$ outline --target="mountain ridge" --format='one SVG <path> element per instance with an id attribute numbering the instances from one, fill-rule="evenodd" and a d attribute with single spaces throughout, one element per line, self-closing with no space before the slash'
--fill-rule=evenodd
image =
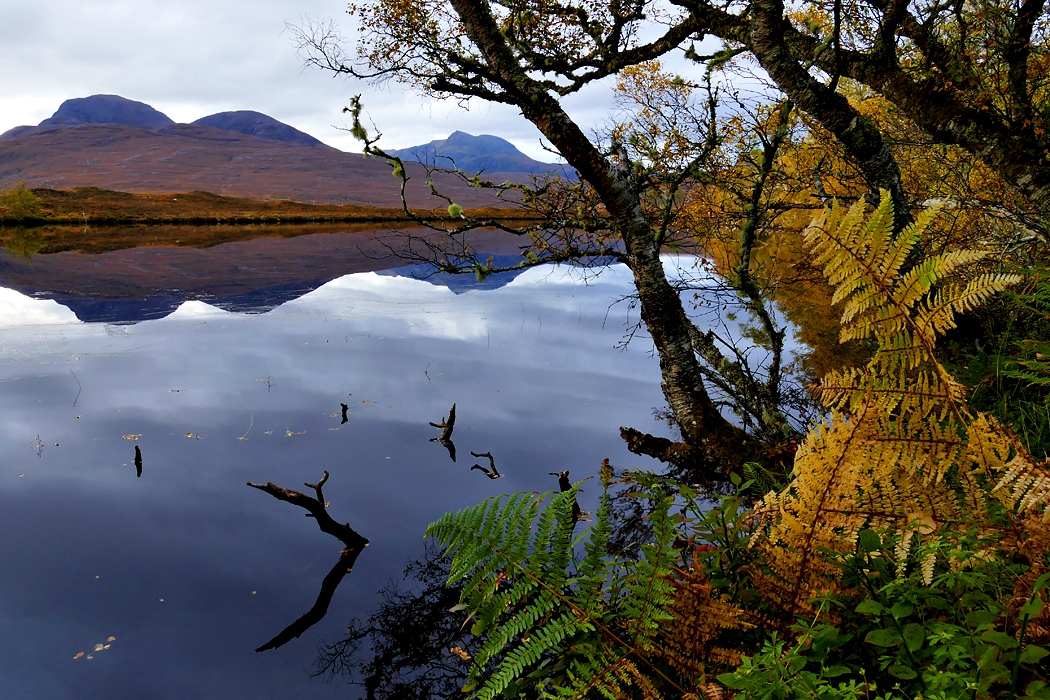
<path id="1" fill-rule="evenodd" d="M 136 193 L 158 193 L 200 190 L 216 194 L 259 199 L 274 198 L 323 204 L 356 204 L 401 208 L 400 183 L 384 160 L 338 150 L 297 129 L 261 113 L 247 110 L 215 113 L 188 124 L 177 123 L 147 104 L 109 94 L 66 100 L 52 116 L 35 126 L 19 126 L 0 134 L 0 190 L 24 181 L 29 188 L 71 189 L 85 186 Z M 449 138 L 397 152 L 418 151 L 422 162 L 427 163 L 426 147 L 430 147 L 431 159 L 450 154 L 462 170 L 484 170 L 487 178 L 497 182 L 512 181 L 560 167 L 531 160 L 506 141 L 491 135 L 475 136 L 455 131 Z M 435 172 L 433 178 L 436 189 L 463 207 L 508 206 L 507 200 L 466 184 L 457 175 Z M 407 187 L 408 206 L 415 208 L 447 207 L 447 201 L 432 196 L 423 167 L 404 157 L 412 180 Z"/>
<path id="2" fill-rule="evenodd" d="M 175 124 L 174 120 L 145 103 L 131 100 L 117 95 L 99 94 L 83 98 L 74 98 L 64 101 L 50 118 L 44 120 L 36 126 L 60 126 L 84 123 L 105 124 L 113 123 L 148 129 L 153 129 Z"/>
<path id="3" fill-rule="evenodd" d="M 441 168 L 455 168 L 468 173 L 516 172 L 539 175 L 552 171 L 559 174 L 571 176 L 571 168 L 564 164 L 546 163 L 533 159 L 520 151 L 511 143 L 499 137 L 485 134 L 475 136 L 457 129 L 448 138 L 432 140 L 428 143 L 401 149 L 387 149 L 388 153 L 408 161 L 414 161 Z"/>

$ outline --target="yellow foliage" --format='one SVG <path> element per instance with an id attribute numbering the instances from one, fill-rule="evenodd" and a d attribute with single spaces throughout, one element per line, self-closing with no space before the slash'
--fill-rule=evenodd
<path id="1" fill-rule="evenodd" d="M 0 194 L 0 219 L 9 218 L 19 223 L 25 219 L 37 216 L 41 210 L 41 201 L 39 197 L 25 187 L 24 180 L 12 188 Z"/>
<path id="2" fill-rule="evenodd" d="M 839 591 L 838 573 L 826 552 L 852 551 L 861 528 L 889 529 L 901 536 L 897 556 L 903 558 L 914 533 L 929 534 L 947 523 L 969 522 L 982 526 L 990 522 L 992 501 L 997 501 L 1019 515 L 1045 520 L 1045 507 L 1050 501 L 1050 470 L 1033 462 L 1016 438 L 987 415 L 972 415 L 966 406 L 964 389 L 934 356 L 935 337 L 954 325 L 954 314 L 968 310 L 1021 279 L 1015 275 L 987 274 L 974 276 L 964 283 L 944 283 L 954 273 L 984 256 L 980 251 L 957 251 L 929 257 L 908 268 L 908 256 L 936 215 L 928 211 L 896 238 L 891 234 L 893 217 L 889 196 L 883 196 L 883 206 L 867 217 L 861 204 L 828 210 L 807 229 L 804 238 L 835 290 L 834 301 L 843 303 L 841 339 L 873 341 L 878 347 L 867 367 L 827 373 L 815 391 L 831 415 L 811 430 L 796 455 L 792 483 L 780 493 L 769 493 L 755 512 L 761 524 L 751 544 L 761 549 L 769 564 L 769 573 L 756 573 L 756 586 L 768 599 L 788 612 L 812 611 L 809 601 L 822 593 Z"/>
<path id="3" fill-rule="evenodd" d="M 736 668 L 743 656 L 740 650 L 719 646 L 714 642 L 724 630 L 742 629 L 756 626 L 742 619 L 745 612 L 731 602 L 711 597 L 712 585 L 695 567 L 690 571 L 678 571 L 679 576 L 672 581 L 676 591 L 673 605 L 669 608 L 672 618 L 662 627 L 661 644 L 657 649 L 658 655 L 665 659 L 692 688 L 702 685 L 720 670 Z"/>

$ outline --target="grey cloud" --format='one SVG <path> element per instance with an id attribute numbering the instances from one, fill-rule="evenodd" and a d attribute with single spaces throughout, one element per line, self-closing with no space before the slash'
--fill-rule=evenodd
<path id="1" fill-rule="evenodd" d="M 505 137 L 535 159 L 552 159 L 538 146 L 539 134 L 515 109 L 477 104 L 465 113 L 452 102 L 423 102 L 416 94 L 337 79 L 313 69 L 305 70 L 285 29 L 285 22 L 298 22 L 301 15 L 335 18 L 350 36 L 352 20 L 344 15 L 345 3 L 323 0 L 251 2 L 247 0 L 174 0 L 162 4 L 104 0 L 88 3 L 65 0 L 42 0 L 38 3 L 5 2 L 0 57 L 5 67 L 0 86 L 5 96 L 5 111 L 0 116 L 0 132 L 22 124 L 34 124 L 50 116 L 63 100 L 100 93 L 120 95 L 149 104 L 178 121 L 190 121 L 215 112 L 243 109 L 261 111 L 343 150 L 360 151 L 360 144 L 334 126 L 346 125 L 341 110 L 355 93 L 363 93 L 367 110 L 387 137 L 383 143 L 395 149 L 442 138 L 456 129 Z"/>

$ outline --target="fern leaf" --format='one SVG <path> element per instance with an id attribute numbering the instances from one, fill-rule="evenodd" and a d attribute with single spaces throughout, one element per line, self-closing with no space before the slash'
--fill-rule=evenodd
<path id="1" fill-rule="evenodd" d="M 892 210 L 889 196 L 883 196 L 881 206 L 867 218 L 860 203 L 846 211 L 837 205 L 817 219 L 804 234 L 818 264 L 835 290 L 834 301 L 844 303 L 840 338 L 874 340 L 878 347 L 867 367 L 828 373 L 815 391 L 832 413 L 828 421 L 814 425 L 796 454 L 792 482 L 779 493 L 766 495 L 754 516 L 762 523 L 751 543 L 764 554 L 770 570 L 754 574 L 754 583 L 772 603 L 792 613 L 811 609 L 809 600 L 826 591 L 839 590 L 838 571 L 828 558 L 829 553 L 850 551 L 862 527 L 896 530 L 904 554 L 917 528 L 964 520 L 986 521 L 992 498 L 1020 512 L 1044 512 L 1050 501 L 1050 473 L 1027 458 L 1018 441 L 985 416 L 973 417 L 965 405 L 965 390 L 932 354 L 936 337 L 954 325 L 954 316 L 972 309 L 1019 280 L 1016 275 L 976 274 L 963 284 L 943 284 L 944 279 L 983 257 L 981 251 L 954 251 L 918 263 L 903 276 L 899 273 L 914 245 L 933 222 L 936 212 L 925 213 L 894 240 L 891 234 Z"/>

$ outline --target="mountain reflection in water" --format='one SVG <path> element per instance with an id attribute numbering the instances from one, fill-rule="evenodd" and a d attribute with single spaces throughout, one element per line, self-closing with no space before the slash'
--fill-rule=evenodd
<path id="1" fill-rule="evenodd" d="M 253 231 L 260 237 L 204 247 L 160 246 L 120 249 L 91 255 L 70 251 L 46 255 L 0 254 L 0 286 L 40 299 L 54 299 L 69 309 L 82 321 L 124 324 L 166 317 L 187 301 L 198 300 L 230 312 L 261 313 L 300 297 L 345 274 L 368 271 L 401 277 L 424 278 L 433 272 L 423 265 L 406 266 L 389 252 L 399 244 L 401 234 L 387 231 L 306 233 L 289 237 L 266 236 L 268 227 L 194 227 L 207 230 L 235 229 L 228 236 L 247 236 Z M 477 231 L 470 240 L 499 264 L 518 262 L 517 238 L 501 232 Z M 478 284 L 473 276 L 438 274 L 433 280 L 456 292 L 500 287 L 514 278 L 514 274 L 495 275 Z M 168 238 L 176 241 L 180 235 L 192 240 L 195 235 L 182 230 L 189 227 L 149 227 L 154 238 L 171 228 Z M 107 229 L 84 234 L 91 240 L 106 238 Z"/>
<path id="2" fill-rule="evenodd" d="M 596 474 L 603 456 L 619 467 L 657 465 L 627 452 L 617 434 L 621 424 L 660 432 L 651 412 L 662 404 L 657 363 L 647 339 L 637 337 L 625 352 L 613 349 L 636 316 L 612 302 L 632 290 L 629 272 L 615 267 L 584 283 L 576 271 L 537 267 L 494 289 L 458 291 L 407 277 L 364 272 L 340 276 L 267 311 L 251 314 L 227 311 L 194 299 L 165 317 L 123 325 L 82 322 L 52 298 L 34 298 L 31 271 L 20 271 L 19 291 L 0 290 L 3 353 L 0 363 L 3 466 L 0 470 L 0 610 L 0 684 L 7 698 L 345 698 L 357 694 L 341 681 L 310 680 L 320 645 L 346 640 L 351 619 L 366 619 L 386 599 L 379 592 L 424 553 L 423 533 L 429 521 L 502 492 L 556 490 L 550 473 L 572 469 L 574 479 Z M 323 485 L 326 510 L 337 523 L 347 522 L 371 542 L 329 599 L 327 616 L 277 649 L 256 654 L 255 649 L 302 616 L 315 600 L 341 545 L 302 517 L 305 512 L 244 487 L 245 481 L 294 488 L 328 471 L 332 477 Z M 456 402 L 455 441 L 474 456 L 499 479 L 484 478 L 431 445 L 434 419 L 447 413 Z M 593 510 L 596 490 L 587 489 L 580 506 Z M 145 454 L 141 479 L 134 475 Z"/>

